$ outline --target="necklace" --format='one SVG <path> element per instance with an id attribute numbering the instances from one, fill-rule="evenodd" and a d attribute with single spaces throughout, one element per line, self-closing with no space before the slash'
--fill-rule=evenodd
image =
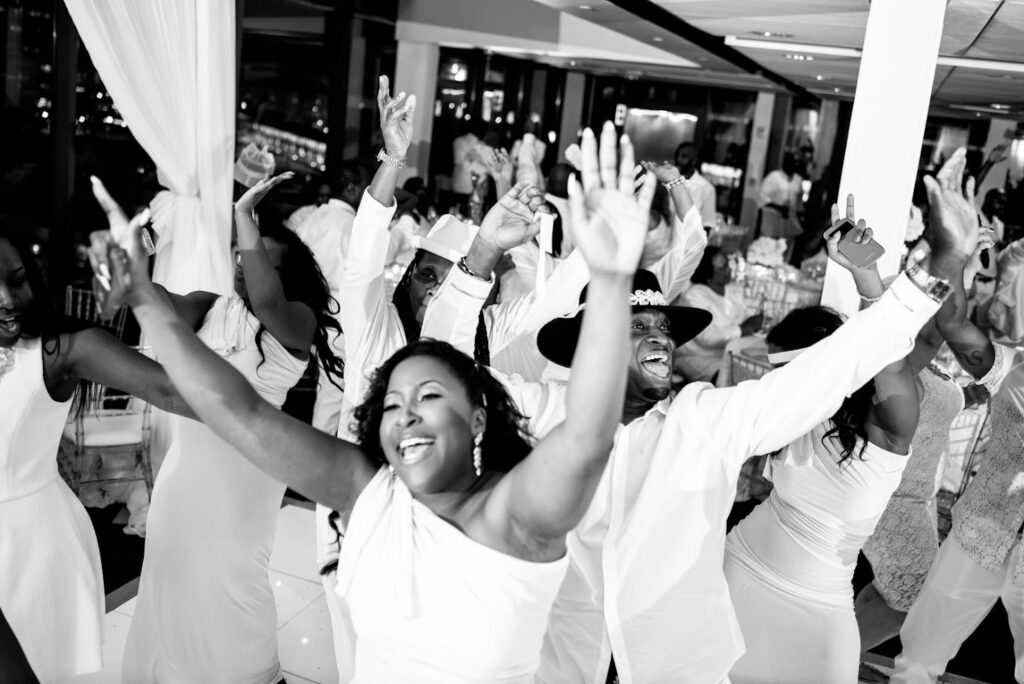
<path id="1" fill-rule="evenodd" d="M 0 347 L 0 380 L 13 368 L 15 361 L 15 351 L 13 347 Z"/>

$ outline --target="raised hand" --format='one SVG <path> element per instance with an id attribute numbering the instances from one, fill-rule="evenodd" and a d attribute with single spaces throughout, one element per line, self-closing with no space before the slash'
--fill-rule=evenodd
<path id="1" fill-rule="evenodd" d="M 605 122 L 599 147 L 592 131 L 588 128 L 584 132 L 581 145 L 581 169 L 582 187 L 571 177 L 569 184 L 569 219 L 576 244 L 585 257 L 592 272 L 630 276 L 637 268 L 643 247 L 649 221 L 649 211 L 657 181 L 653 173 L 648 174 L 635 197 L 633 184 L 635 167 L 633 148 L 627 136 L 622 136 L 618 146 L 620 160 L 616 161 L 616 131 L 612 122 Z"/>
<path id="2" fill-rule="evenodd" d="M 841 237 L 838 231 L 826 239 L 826 250 L 829 257 L 841 266 L 855 275 L 859 272 L 877 272 L 877 265 L 873 263 L 866 267 L 861 267 L 856 265 L 840 252 L 838 248 Z M 858 243 L 868 243 L 873 237 L 873 232 L 863 219 L 858 220 L 855 215 L 854 202 L 854 196 L 850 193 L 847 198 L 846 211 L 846 218 L 855 223 L 856 227 L 852 231 L 852 239 Z M 840 212 L 837 204 L 833 204 L 831 210 L 832 225 L 840 220 Z"/>
<path id="3" fill-rule="evenodd" d="M 985 250 L 993 250 L 995 243 L 995 231 L 991 228 L 981 228 L 979 232 L 979 238 L 973 254 L 965 266 L 964 271 L 964 284 L 965 290 L 968 290 L 974 282 L 976 276 L 982 270 L 981 255 Z M 989 259 L 993 260 L 993 252 L 989 251 Z"/>
<path id="4" fill-rule="evenodd" d="M 483 219 L 477 239 L 485 242 L 497 252 L 503 253 L 515 247 L 526 243 L 538 234 L 539 226 L 534 223 L 534 216 L 539 211 L 547 211 L 542 192 L 524 180 L 512 187 L 488 212 Z"/>
<path id="5" fill-rule="evenodd" d="M 663 183 L 668 183 L 680 177 L 681 173 L 675 165 L 667 161 L 657 162 L 643 161 L 639 163 L 648 173 L 653 173 L 659 182 Z"/>
<path id="6" fill-rule="evenodd" d="M 145 266 L 146 278 L 148 278 L 148 259 L 149 251 L 141 238 L 142 227 L 148 220 L 149 214 L 148 209 L 129 220 L 119 204 L 112 197 L 99 178 L 91 175 L 90 179 L 94 196 L 108 218 L 108 230 L 91 232 L 90 237 L 89 259 L 94 275 L 93 290 L 104 318 L 111 316 L 125 301 L 127 294 L 122 286 L 123 282 L 116 278 L 109 257 L 111 249 L 119 245 L 124 249 L 138 249 L 139 259 Z"/>
<path id="7" fill-rule="evenodd" d="M 235 210 L 246 214 L 251 215 L 254 209 L 266 196 L 272 189 L 284 182 L 293 178 L 294 172 L 286 172 L 272 178 L 265 178 L 259 181 L 243 195 L 235 204 Z"/>
<path id="8" fill-rule="evenodd" d="M 932 246 L 934 255 L 953 259 L 962 263 L 967 261 L 973 254 L 979 238 L 979 222 L 974 202 L 974 179 L 969 177 L 964 185 L 963 178 L 966 162 L 966 148 L 959 148 L 945 163 L 935 178 L 926 174 L 924 181 L 927 191 L 930 210 L 926 236 Z"/>
<path id="9" fill-rule="evenodd" d="M 386 153 L 393 157 L 404 158 L 412 140 L 413 123 L 416 101 L 415 95 L 407 95 L 403 92 L 392 98 L 389 89 L 389 80 L 387 76 L 381 76 L 379 80 L 379 87 L 377 101 L 380 118 L 380 125 Z"/>
<path id="10" fill-rule="evenodd" d="M 489 175 L 494 179 L 496 183 L 504 183 L 507 187 L 511 187 L 515 167 L 507 150 L 503 149 L 493 149 L 490 157 L 483 160 L 488 170 Z"/>

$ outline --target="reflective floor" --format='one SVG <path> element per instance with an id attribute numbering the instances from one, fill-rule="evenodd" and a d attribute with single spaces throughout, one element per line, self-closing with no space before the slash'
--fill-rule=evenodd
<path id="1" fill-rule="evenodd" d="M 339 680 L 334 660 L 329 619 L 322 586 L 317 575 L 315 559 L 315 531 L 313 510 L 294 505 L 287 505 L 281 509 L 274 552 L 271 558 L 271 580 L 277 603 L 279 634 L 279 655 L 286 679 L 291 684 L 335 684 Z M 104 668 L 101 672 L 75 679 L 75 684 L 119 684 L 122 655 L 136 599 L 132 598 L 107 613 L 105 627 Z"/>

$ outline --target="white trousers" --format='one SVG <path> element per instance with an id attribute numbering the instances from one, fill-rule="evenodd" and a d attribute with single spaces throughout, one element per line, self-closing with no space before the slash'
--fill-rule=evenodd
<path id="1" fill-rule="evenodd" d="M 941 546 L 921 592 L 908 613 L 900 634 L 904 651 L 895 659 L 895 668 L 889 684 L 918 684 L 936 682 L 967 637 L 971 635 L 998 599 L 1002 600 L 1007 613 L 1014 642 L 1015 664 L 1014 676 L 1018 683 L 1024 684 L 1024 587 L 1013 585 L 1013 570 L 1022 553 L 1020 541 L 1013 547 L 999 572 L 992 572 L 977 564 L 950 536 Z"/>

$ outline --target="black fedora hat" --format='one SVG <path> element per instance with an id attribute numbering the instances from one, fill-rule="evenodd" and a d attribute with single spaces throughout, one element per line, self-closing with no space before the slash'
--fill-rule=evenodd
<path id="1" fill-rule="evenodd" d="M 695 337 L 711 323 L 712 314 L 704 309 L 668 305 L 656 276 L 648 270 L 640 269 L 635 274 L 629 299 L 633 311 L 652 310 L 663 312 L 669 320 L 671 329 L 670 334 L 677 347 Z M 570 368 L 580 332 L 582 309 L 573 316 L 551 320 L 542 327 L 537 336 L 537 348 L 550 362 Z M 587 292 L 585 288 L 581 296 L 581 304 L 585 301 Z"/>

